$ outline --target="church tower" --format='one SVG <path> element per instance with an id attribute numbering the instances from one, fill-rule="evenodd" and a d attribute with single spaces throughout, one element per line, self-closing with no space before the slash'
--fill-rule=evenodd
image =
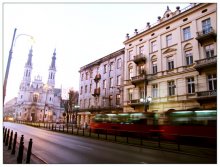
<path id="1" fill-rule="evenodd" d="M 20 87 L 20 89 L 24 89 L 30 86 L 31 81 L 32 65 L 32 55 L 33 57 L 32 53 L 33 51 L 31 46 L 31 50 L 30 48 L 27 61 L 25 64 L 23 77 Z"/>
<path id="2" fill-rule="evenodd" d="M 56 50 L 55 48 L 53 55 L 51 63 L 49 70 L 49 74 L 47 84 L 52 87 L 56 86 L 55 85 L 55 78 L 56 68 L 55 64 L 56 58 Z"/>

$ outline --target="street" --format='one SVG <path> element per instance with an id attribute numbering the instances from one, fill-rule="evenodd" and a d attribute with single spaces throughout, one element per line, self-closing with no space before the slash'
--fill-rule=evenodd
<path id="1" fill-rule="evenodd" d="M 108 142 L 84 137 L 77 136 L 64 134 L 60 133 L 36 128 L 25 125 L 19 124 L 14 123 L 4 122 L 4 126 L 18 133 L 18 142 L 22 134 L 24 135 L 24 145 L 26 148 L 31 137 L 33 140 L 33 144 L 32 153 L 43 160 L 49 164 L 146 164 L 200 164 L 215 163 L 214 159 L 207 158 L 169 152 L 144 148 L 137 147 Z"/>

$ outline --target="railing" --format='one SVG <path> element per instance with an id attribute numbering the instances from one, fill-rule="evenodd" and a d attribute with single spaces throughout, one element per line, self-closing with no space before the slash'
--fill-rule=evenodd
<path id="1" fill-rule="evenodd" d="M 139 54 L 135 56 L 134 57 L 133 61 L 136 63 L 142 61 L 146 61 L 146 58 L 144 54 L 142 53 Z"/>
<path id="2" fill-rule="evenodd" d="M 200 97 L 205 97 L 209 96 L 207 97 L 213 96 L 217 96 L 217 90 L 215 89 L 216 90 L 211 90 L 207 91 L 197 92 L 197 96 Z"/>
<path id="3" fill-rule="evenodd" d="M 216 63 L 217 61 L 217 56 L 213 56 L 211 57 L 210 57 L 203 59 L 195 61 L 197 64 L 195 65 L 200 65 L 203 64 L 201 65 L 205 64 L 214 63 L 212 62 Z"/>
<path id="4" fill-rule="evenodd" d="M 131 78 L 131 82 L 133 82 L 131 83 L 141 81 L 146 79 L 147 78 L 146 75 L 142 74 L 141 75 L 135 76 Z"/>
<path id="5" fill-rule="evenodd" d="M 212 34 L 210 33 L 215 33 L 214 29 L 212 28 L 214 27 L 211 27 L 207 28 L 201 31 L 197 32 L 197 38 L 200 38 L 204 36 L 205 35 Z"/>

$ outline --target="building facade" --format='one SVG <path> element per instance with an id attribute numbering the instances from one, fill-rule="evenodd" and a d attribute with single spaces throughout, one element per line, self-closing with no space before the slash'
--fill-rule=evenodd
<path id="1" fill-rule="evenodd" d="M 176 11 L 171 11 L 168 6 L 163 16 L 158 18 L 157 23 L 152 25 L 148 22 L 145 29 L 139 33 L 136 28 L 134 35 L 130 36 L 128 33 L 124 42 L 125 46 L 124 71 L 124 112 L 152 112 L 157 113 L 162 116 L 165 112 L 173 110 L 179 111 L 200 109 L 204 110 L 217 108 L 217 46 L 216 38 L 217 30 L 217 4 L 211 3 L 206 3 L 196 4 L 194 3 L 184 9 L 176 7 Z M 151 103 L 147 100 L 150 96 Z"/>
<path id="2" fill-rule="evenodd" d="M 108 113 L 123 112 L 123 82 L 124 78 L 123 74 L 124 62 L 124 48 L 119 50 L 97 60 L 91 63 L 80 68 L 80 81 L 79 100 L 80 112 L 78 112 L 78 116 L 77 121 L 78 124 L 82 124 L 85 122 L 89 124 L 91 119 L 94 114 L 101 113 Z"/>
<path id="3" fill-rule="evenodd" d="M 31 81 L 31 75 L 33 67 L 32 64 L 32 55 L 33 57 L 32 51 L 33 53 L 32 47 L 29 52 L 27 62 L 25 63 L 24 70 L 23 78 L 20 85 L 17 100 L 15 105 L 16 119 L 18 120 L 38 122 L 52 122 L 59 121 L 63 119 L 62 116 L 63 110 L 60 106 L 61 94 L 61 89 L 59 89 L 55 88 L 55 80 L 56 68 L 55 64 L 56 60 L 56 51 L 54 50 L 50 67 L 48 73 L 49 73 L 48 78 L 48 80 L 46 84 L 43 83 L 42 79 L 39 75 L 35 77 L 33 81 Z"/>

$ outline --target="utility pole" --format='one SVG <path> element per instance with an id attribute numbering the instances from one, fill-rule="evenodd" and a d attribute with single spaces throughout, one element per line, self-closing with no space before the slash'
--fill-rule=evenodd
<path id="1" fill-rule="evenodd" d="M 7 65 L 6 70 L 4 81 L 3 90 L 3 106 L 4 104 L 5 97 L 6 95 L 6 91 L 7 83 L 9 72 L 11 61 L 13 50 L 14 41 L 17 29 L 15 27 L 14 32 L 14 34 L 12 40 L 11 47 L 9 53 Z"/>

